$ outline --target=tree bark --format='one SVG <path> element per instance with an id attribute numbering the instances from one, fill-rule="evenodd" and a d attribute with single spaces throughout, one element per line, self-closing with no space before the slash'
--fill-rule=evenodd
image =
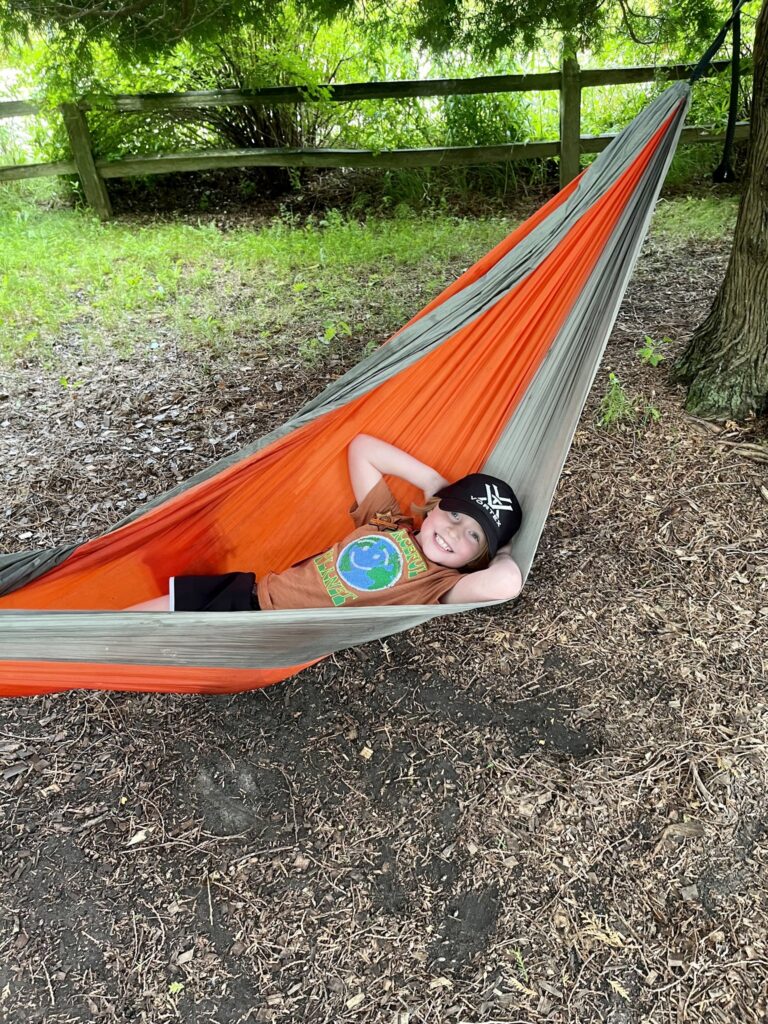
<path id="1" fill-rule="evenodd" d="M 744 188 L 741 199 L 731 255 L 724 280 L 706 319 L 696 330 L 675 369 L 676 378 L 689 385 L 685 410 L 702 418 L 741 420 L 768 410 L 768 0 L 764 0 L 757 22 L 754 49 L 754 81 L 750 136 Z"/>

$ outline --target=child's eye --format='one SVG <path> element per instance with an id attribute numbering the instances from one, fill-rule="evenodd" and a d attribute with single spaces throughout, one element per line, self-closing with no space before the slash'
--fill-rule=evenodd
<path id="1" fill-rule="evenodd" d="M 459 518 L 459 513 L 455 510 L 450 512 L 451 518 L 456 522 Z"/>

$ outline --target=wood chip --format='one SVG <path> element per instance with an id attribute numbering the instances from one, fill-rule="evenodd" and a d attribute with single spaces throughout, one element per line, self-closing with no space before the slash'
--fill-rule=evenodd
<path id="1" fill-rule="evenodd" d="M 149 828 L 143 828 L 138 831 L 130 838 L 126 844 L 129 847 L 139 844 L 146 840 L 147 837 L 150 830 Z"/>
<path id="2" fill-rule="evenodd" d="M 680 823 L 673 823 L 665 827 L 659 839 L 656 844 L 655 849 L 657 851 L 665 844 L 674 839 L 696 838 L 704 835 L 705 831 L 704 826 L 698 822 L 684 822 Z"/>
<path id="3" fill-rule="evenodd" d="M 614 991 L 623 999 L 628 1002 L 630 1001 L 630 996 L 626 989 L 619 982 L 614 979 L 608 979 L 609 984 Z"/>

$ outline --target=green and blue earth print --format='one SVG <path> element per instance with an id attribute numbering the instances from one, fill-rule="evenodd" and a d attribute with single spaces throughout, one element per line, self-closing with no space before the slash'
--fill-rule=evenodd
<path id="1" fill-rule="evenodd" d="M 403 565 L 403 556 L 397 545 L 390 537 L 379 535 L 367 535 L 351 542 L 340 552 L 336 565 L 337 572 L 344 583 L 360 591 L 373 591 L 386 589 L 395 585 L 401 576 Z"/>

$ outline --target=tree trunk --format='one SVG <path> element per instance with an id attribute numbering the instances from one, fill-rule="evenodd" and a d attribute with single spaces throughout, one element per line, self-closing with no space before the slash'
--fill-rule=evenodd
<path id="1" fill-rule="evenodd" d="M 768 408 L 768 0 L 764 0 L 757 22 L 754 49 L 754 82 L 750 137 L 744 189 L 740 204 L 732 251 L 725 277 L 706 320 L 697 329 L 675 369 L 676 377 L 689 385 L 685 410 L 702 418 L 741 420 L 752 414 L 759 414 Z"/>

